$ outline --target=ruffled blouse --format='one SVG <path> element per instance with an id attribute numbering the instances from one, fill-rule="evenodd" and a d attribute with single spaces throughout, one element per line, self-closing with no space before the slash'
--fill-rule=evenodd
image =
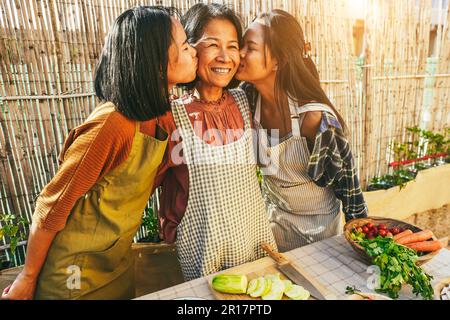
<path id="1" fill-rule="evenodd" d="M 172 152 L 181 141 L 178 134 L 173 134 L 177 129 L 171 112 L 158 119 L 159 124 L 165 131 L 169 133 L 169 141 L 162 164 L 160 166 L 155 181 L 154 188 L 161 186 L 159 218 L 160 237 L 168 243 L 173 243 L 176 239 L 176 228 L 181 221 L 186 210 L 188 201 L 189 181 L 188 169 L 186 164 L 180 164 L 171 157 Z M 244 121 L 238 106 L 233 97 L 228 91 L 224 91 L 223 96 L 218 100 L 214 102 L 207 102 L 196 98 L 193 94 L 189 94 L 182 97 L 187 113 L 193 127 L 195 134 L 209 144 L 217 146 L 224 145 L 239 140 L 242 136 L 244 132 Z"/>

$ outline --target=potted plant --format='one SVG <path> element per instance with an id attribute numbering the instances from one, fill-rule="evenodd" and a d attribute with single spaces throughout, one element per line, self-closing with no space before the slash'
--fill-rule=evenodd
<path id="1" fill-rule="evenodd" d="M 404 219 L 415 213 L 441 207 L 450 201 L 450 190 L 447 186 L 450 175 L 450 165 L 442 159 L 448 159 L 450 144 L 448 127 L 443 134 L 421 129 L 416 126 L 407 128 L 407 142 L 403 143 L 393 141 L 390 146 L 393 161 L 389 165 L 389 173 L 371 179 L 364 196 L 369 209 L 369 215 L 400 219 Z"/>
<path id="2" fill-rule="evenodd" d="M 419 171 L 429 168 L 447 163 L 449 148 L 450 150 L 450 139 L 445 137 L 450 135 L 450 128 L 445 128 L 446 136 L 426 130 L 423 130 L 416 126 L 405 128 L 409 134 L 408 142 L 404 143 L 400 143 L 394 140 L 390 145 L 390 149 L 393 155 L 393 161 L 389 165 L 392 169 L 392 174 L 390 173 L 377 177 L 371 179 L 366 191 L 371 191 L 387 189 L 397 186 L 401 189 L 405 187 L 407 182 L 414 180 Z M 444 156 L 446 159 L 444 162 Z"/>
<path id="3" fill-rule="evenodd" d="M 150 201 L 149 205 L 146 209 L 142 221 L 142 226 L 145 231 L 144 236 L 131 246 L 135 257 L 135 284 L 137 297 L 157 291 L 184 282 L 176 253 L 176 248 L 174 244 L 168 244 L 161 240 L 159 236 L 158 219 L 154 205 L 155 201 Z"/>

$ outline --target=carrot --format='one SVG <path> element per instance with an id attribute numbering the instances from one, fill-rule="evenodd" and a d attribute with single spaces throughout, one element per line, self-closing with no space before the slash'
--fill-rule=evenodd
<path id="1" fill-rule="evenodd" d="M 414 233 L 410 230 L 408 229 L 404 231 L 400 233 L 399 233 L 392 238 L 396 241 L 401 238 L 405 236 L 413 234 Z"/>
<path id="2" fill-rule="evenodd" d="M 428 230 L 424 230 L 419 232 L 405 236 L 401 238 L 396 241 L 399 245 L 400 244 L 404 245 L 409 243 L 420 242 L 427 240 L 433 237 L 433 235 L 432 231 Z"/>
<path id="3" fill-rule="evenodd" d="M 441 242 L 436 240 L 437 241 L 426 241 L 410 243 L 406 244 L 406 246 L 417 251 L 418 252 L 422 252 L 435 251 L 439 250 L 443 248 Z"/>

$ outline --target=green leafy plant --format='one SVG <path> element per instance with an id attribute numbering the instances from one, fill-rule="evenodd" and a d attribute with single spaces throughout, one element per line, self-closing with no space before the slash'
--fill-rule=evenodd
<path id="1" fill-rule="evenodd" d="M 347 286 L 346 289 L 345 293 L 348 294 L 354 294 L 358 295 L 364 299 L 371 300 L 373 300 L 370 295 L 364 294 L 358 289 L 357 290 L 356 286 Z"/>
<path id="2" fill-rule="evenodd" d="M 258 181 L 260 185 L 261 186 L 263 179 L 263 175 L 262 170 L 258 167 L 257 169 L 257 173 L 256 171 L 257 175 Z"/>
<path id="3" fill-rule="evenodd" d="M 400 189 L 404 188 L 407 182 L 414 180 L 417 174 L 418 173 L 411 170 L 398 170 L 391 174 L 386 174 L 380 177 L 375 177 L 371 179 L 369 185 L 367 189 L 369 191 L 384 189 L 388 189 L 396 186 L 400 186 Z"/>
<path id="4" fill-rule="evenodd" d="M 389 146 L 393 156 L 393 172 L 377 177 L 371 179 L 366 191 L 371 191 L 383 189 L 388 189 L 395 186 L 400 186 L 401 190 L 410 181 L 414 180 L 418 172 L 434 165 L 442 164 L 450 161 L 450 128 L 445 128 L 443 134 L 421 129 L 417 126 L 406 128 L 407 134 L 407 142 L 401 143 L 397 141 L 393 141 Z M 447 154 L 445 160 L 435 158 L 437 154 Z M 420 161 L 421 157 L 428 159 L 426 162 Z M 405 162 L 410 164 L 405 166 Z"/>
<path id="5" fill-rule="evenodd" d="M 9 251 L 13 257 L 15 256 L 17 247 L 20 242 L 26 240 L 27 236 L 26 228 L 29 223 L 24 217 L 13 215 L 15 214 L 4 214 L 0 213 L 0 239 L 5 237 L 7 243 L 9 243 Z M 6 258 L 5 254 L 2 259 L 2 265 L 8 268 L 11 264 L 11 261 Z"/>
<path id="6" fill-rule="evenodd" d="M 375 292 L 388 294 L 390 298 L 397 299 L 403 284 L 408 284 L 412 286 L 414 295 L 421 295 L 423 299 L 429 300 L 433 300 L 433 288 L 431 285 L 432 276 L 425 273 L 416 263 L 418 257 L 415 251 L 405 246 L 396 243 L 393 239 L 388 237 L 384 238 L 379 236 L 373 239 L 365 239 L 362 234 L 352 234 L 353 240 L 361 245 L 369 256 L 372 257 L 374 264 L 380 268 L 380 286 Z"/>
<path id="7" fill-rule="evenodd" d="M 1 225 L 0 232 L 0 237 L 6 237 L 9 241 L 11 253 L 14 257 L 17 246 L 19 242 L 25 240 L 27 236 L 26 231 L 26 226 L 30 223 L 23 217 L 18 216 L 11 214 L 0 214 L 0 221 Z"/>
<path id="8" fill-rule="evenodd" d="M 145 211 L 145 213 L 142 221 L 142 225 L 145 228 L 147 235 L 144 239 L 140 240 L 143 242 L 160 242 L 158 227 L 158 219 L 152 207 L 148 207 Z"/>

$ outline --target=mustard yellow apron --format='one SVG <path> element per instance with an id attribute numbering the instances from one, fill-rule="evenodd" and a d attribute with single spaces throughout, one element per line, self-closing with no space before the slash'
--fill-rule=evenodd
<path id="1" fill-rule="evenodd" d="M 35 299 L 130 299 L 134 297 L 134 268 L 131 243 L 142 221 L 142 214 L 150 195 L 156 173 L 164 154 L 167 143 L 167 136 L 165 142 L 140 133 L 140 124 L 136 121 L 136 129 L 131 151 L 126 161 L 108 173 L 76 203 L 70 214 L 65 228 L 55 237 L 37 283 Z M 97 115 L 107 108 L 115 108 L 109 102 L 94 111 Z"/>

